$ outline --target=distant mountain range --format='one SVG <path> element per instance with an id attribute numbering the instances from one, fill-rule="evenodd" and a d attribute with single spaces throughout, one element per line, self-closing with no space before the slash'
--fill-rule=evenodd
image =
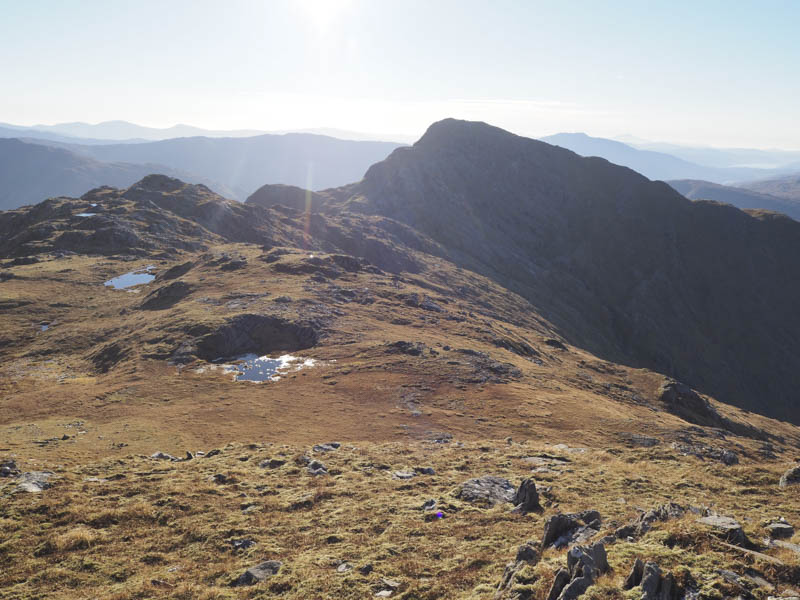
<path id="1" fill-rule="evenodd" d="M 742 187 L 756 192 L 768 194 L 791 201 L 800 203 L 800 172 L 789 176 L 761 180 L 744 183 Z"/>
<path id="2" fill-rule="evenodd" d="M 794 198 L 786 197 L 781 197 L 759 192 L 748 186 L 758 185 L 756 183 L 744 184 L 749 187 L 737 187 L 725 186 L 702 180 L 675 180 L 666 182 L 687 198 L 695 200 L 710 200 L 733 205 L 741 209 L 763 209 L 783 213 L 800 222 L 800 184 Z M 764 182 L 766 188 L 772 185 L 773 181 Z"/>
<path id="3" fill-rule="evenodd" d="M 111 141 L 150 141 L 181 137 L 201 136 L 212 137 L 245 137 L 262 134 L 267 132 L 256 130 L 210 130 L 182 124 L 175 125 L 167 128 L 156 128 L 144 126 L 120 120 L 116 120 L 93 124 L 78 122 L 49 125 L 18 126 L 0 122 L 0 131 L 16 131 L 15 136 L 39 137 L 43 134 L 57 137 L 61 140 L 68 137 L 77 142 L 76 138 L 83 138 L 82 142 L 88 139 Z"/>
<path id="4" fill-rule="evenodd" d="M 285 134 L 235 138 L 190 137 L 153 142 L 106 144 L 88 143 L 68 143 L 57 139 L 0 138 L 0 150 L 3 160 L 0 170 L 0 209 L 8 209 L 40 201 L 50 196 L 79 195 L 101 185 L 126 187 L 150 173 L 159 173 L 206 185 L 223 196 L 243 201 L 264 183 L 279 183 L 321 189 L 359 180 L 370 165 L 382 159 L 401 144 L 390 142 L 352 141 L 311 134 Z"/>
<path id="5" fill-rule="evenodd" d="M 225 130 L 212 130 L 183 124 L 179 124 L 165 128 L 148 127 L 121 120 L 115 120 L 92 124 L 79 122 L 44 125 L 22 126 L 4 123 L 0 123 L 0 137 L 26 137 L 76 143 L 96 143 L 156 141 L 181 137 L 249 137 L 266 134 L 307 133 L 357 141 L 392 141 L 400 143 L 412 143 L 416 137 L 400 134 L 373 134 L 334 128 L 323 128 L 291 129 L 272 131 L 253 129 Z"/>
<path id="6" fill-rule="evenodd" d="M 746 166 L 717 166 L 700 164 L 680 158 L 674 154 L 638 148 L 611 139 L 591 137 L 583 133 L 561 133 L 541 138 L 542 141 L 569 149 L 583 156 L 599 156 L 619 165 L 626 166 L 654 180 L 665 180 L 687 179 L 704 180 L 720 184 L 728 184 L 773 176 L 777 173 L 787 173 L 800 170 L 800 165 L 786 164 L 778 168 L 758 168 Z M 701 158 L 709 153 L 700 153 L 697 158 Z"/>
<path id="7" fill-rule="evenodd" d="M 666 153 L 690 162 L 711 167 L 747 167 L 767 169 L 783 168 L 792 169 L 800 171 L 800 151 L 793 151 L 773 149 L 725 148 L 690 146 L 644 140 L 630 136 L 621 136 L 615 139 L 638 149 Z"/>
<path id="8" fill-rule="evenodd" d="M 139 164 L 99 161 L 66 149 L 18 140 L 0 138 L 0 210 L 6 210 L 29 204 L 33 204 L 50 197 L 80 195 L 91 189 L 105 185 L 125 188 L 150 173 L 156 172 L 185 178 L 194 183 L 211 184 L 206 178 L 161 165 L 151 163 Z M 214 183 L 217 188 L 224 194 L 227 189 Z"/>
<path id="9" fill-rule="evenodd" d="M 106 162 L 151 163 L 163 164 L 170 168 L 202 175 L 232 191 L 233 198 L 244 201 L 251 193 L 266 183 L 280 183 L 318 190 L 360 180 L 369 166 L 385 158 L 401 144 L 392 142 L 352 141 L 311 134 L 290 133 L 281 135 L 271 134 L 240 138 L 189 137 L 134 144 L 92 145 L 68 145 L 69 150 Z"/>

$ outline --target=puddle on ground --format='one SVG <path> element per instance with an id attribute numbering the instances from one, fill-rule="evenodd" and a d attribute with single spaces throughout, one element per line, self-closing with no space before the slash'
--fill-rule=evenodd
<path id="1" fill-rule="evenodd" d="M 81 217 L 92 217 L 97 215 L 97 213 L 83 212 L 84 213 L 79 213 L 74 216 Z"/>
<path id="2" fill-rule="evenodd" d="M 198 368 L 196 372 L 202 373 L 210 369 L 222 368 L 223 372 L 232 374 L 235 381 L 247 381 L 260 383 L 279 380 L 281 376 L 303 369 L 313 367 L 320 363 L 316 359 L 300 357 L 287 354 L 274 358 L 252 354 L 246 354 L 236 358 L 234 362 L 224 364 L 210 365 Z"/>
<path id="3" fill-rule="evenodd" d="M 92 203 L 89 205 L 93 208 L 98 206 L 98 204 L 96 203 Z"/>
<path id="4" fill-rule="evenodd" d="M 43 332 L 47 331 L 50 327 L 50 325 L 48 324 L 44 324 L 40 325 L 40 330 Z"/>
<path id="5" fill-rule="evenodd" d="M 129 272 L 106 281 L 103 285 L 117 289 L 126 289 L 131 287 L 149 283 L 156 278 L 149 272 L 155 268 L 153 265 L 148 265 L 147 267 L 134 271 Z"/>

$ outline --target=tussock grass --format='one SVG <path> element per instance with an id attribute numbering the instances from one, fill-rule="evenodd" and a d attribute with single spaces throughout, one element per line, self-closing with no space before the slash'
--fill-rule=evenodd
<path id="1" fill-rule="evenodd" d="M 554 450 L 530 440 L 522 444 L 486 440 L 442 445 L 425 443 L 344 445 L 337 451 L 317 455 L 302 447 L 282 448 L 283 456 L 314 455 L 338 475 L 314 477 L 290 462 L 273 470 L 257 466 L 261 461 L 277 454 L 275 447 L 229 444 L 218 457 L 171 464 L 133 455 L 66 470 L 56 486 L 39 495 L 6 493 L 1 523 L 10 539 L 3 542 L 0 598 L 74 598 L 76 588 L 87 597 L 120 598 L 365 598 L 382 589 L 381 576 L 402 582 L 394 598 L 492 598 L 505 568 L 522 542 L 540 539 L 546 518 L 553 513 L 597 509 L 603 515 L 604 536 L 645 510 L 668 501 L 707 507 L 739 519 L 752 541 L 764 536 L 763 523 L 778 514 L 800 524 L 800 507 L 792 495 L 776 489 L 782 465 L 777 461 L 728 467 L 670 455 L 670 450 L 593 449 L 564 456 L 569 459 L 547 483 L 554 489 L 543 514 L 511 514 L 509 505 L 480 508 L 455 498 L 454 492 L 465 479 L 490 474 L 508 478 L 516 485 L 531 472 L 523 457 Z M 678 577 L 691 576 L 709 599 L 731 592 L 717 571 L 755 568 L 785 588 L 797 571 L 798 557 L 787 550 L 766 551 L 788 564 L 781 569 L 723 547 L 689 515 L 654 525 L 647 535 L 631 542 L 621 541 L 607 546 L 612 571 L 588 592 L 590 598 L 633 598 L 618 591 L 635 558 L 654 561 Z M 540 563 L 522 568 L 514 586 L 535 598 L 545 598 L 555 570 L 565 564 L 565 551 L 545 549 Z M 270 558 L 283 561 L 281 573 L 254 587 L 233 588 L 228 584 L 245 569 Z M 419 465 L 433 466 L 437 474 L 405 480 L 392 479 L 391 472 Z M 445 518 L 426 521 L 421 506 L 426 499 L 435 498 Z M 125 479 L 84 482 L 87 472 L 107 477 L 124 472 Z M 257 543 L 247 550 L 233 551 L 232 540 L 251 539 Z M 355 567 L 343 574 L 335 571 L 342 561 Z M 226 484 L 213 483 L 214 473 L 227 474 Z M 755 491 L 739 495 L 742 485 Z M 372 572 L 358 570 L 371 564 Z"/>

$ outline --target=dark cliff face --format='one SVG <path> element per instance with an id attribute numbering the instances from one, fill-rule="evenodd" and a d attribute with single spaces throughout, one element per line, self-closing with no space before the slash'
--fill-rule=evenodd
<path id="1" fill-rule="evenodd" d="M 352 210 L 384 215 L 408 224 L 439 242 L 459 265 L 481 272 L 528 298 L 570 341 L 608 359 L 662 371 L 732 404 L 797 422 L 800 416 L 795 399 L 800 380 L 800 318 L 796 309 L 800 300 L 800 223 L 771 214 L 753 216 L 726 205 L 688 201 L 664 183 L 653 182 L 632 171 L 596 158 L 588 158 L 481 123 L 447 120 L 434 124 L 413 147 L 397 149 L 388 159 L 371 167 L 346 206 Z"/>

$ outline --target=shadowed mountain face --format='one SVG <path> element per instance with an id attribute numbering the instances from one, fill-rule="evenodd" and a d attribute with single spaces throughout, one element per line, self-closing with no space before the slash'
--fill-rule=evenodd
<path id="1" fill-rule="evenodd" d="M 800 383 L 800 317 L 796 308 L 800 299 L 800 224 L 779 214 L 752 216 L 730 206 L 687 200 L 663 182 L 651 182 L 637 173 L 596 158 L 581 158 L 570 151 L 514 135 L 486 124 L 448 120 L 434 124 L 413 147 L 398 149 L 386 160 L 370 168 L 361 184 L 348 191 L 343 208 L 388 216 L 403 222 L 438 241 L 457 264 L 477 271 L 526 297 L 568 340 L 607 359 L 665 372 L 721 399 L 746 408 L 797 421 L 796 392 Z"/>
<path id="2" fill-rule="evenodd" d="M 699 180 L 674 180 L 667 183 L 687 198 L 694 200 L 710 200 L 730 204 L 741 209 L 757 209 L 768 210 L 782 213 L 800 221 L 800 191 L 796 201 L 755 191 L 741 187 L 730 187 Z"/>

